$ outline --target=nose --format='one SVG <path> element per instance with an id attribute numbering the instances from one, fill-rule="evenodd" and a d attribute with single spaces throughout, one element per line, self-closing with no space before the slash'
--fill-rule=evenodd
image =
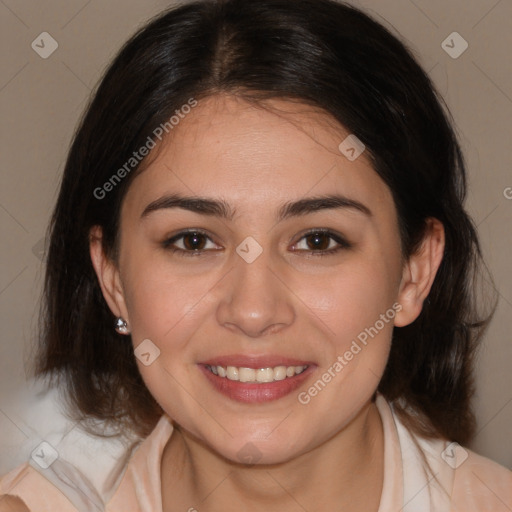
<path id="1" fill-rule="evenodd" d="M 279 278 L 277 266 L 271 267 L 268 251 L 264 251 L 254 262 L 248 263 L 238 255 L 234 255 L 235 260 L 234 267 L 224 281 L 216 313 L 219 324 L 233 331 L 238 331 L 251 338 L 258 338 L 285 329 L 293 323 L 296 315 L 291 299 L 291 293 L 282 281 L 283 277 Z"/>

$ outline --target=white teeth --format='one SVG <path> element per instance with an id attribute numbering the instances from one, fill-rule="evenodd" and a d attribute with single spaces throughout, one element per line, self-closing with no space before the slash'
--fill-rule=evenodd
<path id="1" fill-rule="evenodd" d="M 207 368 L 215 374 L 222 378 L 228 378 L 229 380 L 254 383 L 255 382 L 262 383 L 266 383 L 283 380 L 294 376 L 303 372 L 307 367 L 306 365 L 302 366 L 287 366 L 282 365 L 272 368 L 271 367 L 255 369 L 250 368 L 229 366 L 225 367 L 219 366 L 207 366 Z"/>
<path id="2" fill-rule="evenodd" d="M 228 366 L 226 370 L 226 377 L 231 380 L 235 380 L 238 381 L 239 379 L 239 375 L 238 368 L 232 366 Z"/>
<path id="3" fill-rule="evenodd" d="M 242 382 L 251 382 L 255 381 L 256 372 L 254 369 L 246 368 L 239 368 L 239 381 Z"/>
<path id="4" fill-rule="evenodd" d="M 272 382 L 274 379 L 274 370 L 271 368 L 262 368 L 255 371 L 256 377 L 256 381 L 259 382 Z"/>
<path id="5" fill-rule="evenodd" d="M 274 369 L 274 380 L 284 380 L 286 377 L 286 367 L 284 366 L 279 366 L 275 368 Z"/>

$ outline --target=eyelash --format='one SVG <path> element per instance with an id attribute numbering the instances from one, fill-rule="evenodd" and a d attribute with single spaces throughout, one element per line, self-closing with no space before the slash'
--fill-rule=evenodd
<path id="1" fill-rule="evenodd" d="M 348 249 L 352 247 L 350 243 L 345 240 L 341 236 L 326 229 L 316 228 L 318 229 L 312 229 L 303 234 L 299 240 L 300 241 L 312 235 L 319 234 L 327 236 L 338 244 L 338 246 L 334 248 L 318 251 L 308 250 L 299 250 L 298 252 L 306 253 L 310 256 L 317 257 L 322 257 L 332 255 L 343 249 Z M 184 230 L 166 240 L 162 244 L 163 248 L 181 256 L 190 257 L 198 256 L 209 250 L 186 250 L 172 246 L 175 242 L 183 238 L 189 234 L 196 234 L 204 236 L 211 241 L 211 239 L 206 232 L 200 229 Z"/>

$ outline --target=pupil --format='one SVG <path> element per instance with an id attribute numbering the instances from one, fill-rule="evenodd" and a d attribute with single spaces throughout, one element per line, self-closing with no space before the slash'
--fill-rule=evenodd
<path id="1" fill-rule="evenodd" d="M 204 246 L 204 239 L 202 234 L 198 233 L 190 233 L 184 236 L 184 244 L 187 249 L 196 250 L 201 250 Z"/>
<path id="2" fill-rule="evenodd" d="M 313 248 L 324 250 L 328 247 L 329 243 L 327 238 L 324 234 L 320 233 L 316 233 L 308 236 L 308 243 L 312 241 L 313 243 L 308 245 L 313 245 L 312 249 Z"/>

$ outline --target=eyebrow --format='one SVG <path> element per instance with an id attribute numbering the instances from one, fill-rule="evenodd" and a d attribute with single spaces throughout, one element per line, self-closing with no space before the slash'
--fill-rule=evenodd
<path id="1" fill-rule="evenodd" d="M 171 194 L 160 198 L 147 205 L 140 217 L 144 218 L 153 212 L 165 209 L 179 208 L 203 215 L 219 217 L 231 221 L 236 213 L 236 209 L 232 208 L 226 201 L 194 196 L 184 196 L 177 194 Z M 323 210 L 330 209 L 351 209 L 370 217 L 372 216 L 371 210 L 361 202 L 336 194 L 331 194 L 322 196 L 304 198 L 296 201 L 287 202 L 280 207 L 276 215 L 278 223 L 292 217 L 302 216 Z"/>

